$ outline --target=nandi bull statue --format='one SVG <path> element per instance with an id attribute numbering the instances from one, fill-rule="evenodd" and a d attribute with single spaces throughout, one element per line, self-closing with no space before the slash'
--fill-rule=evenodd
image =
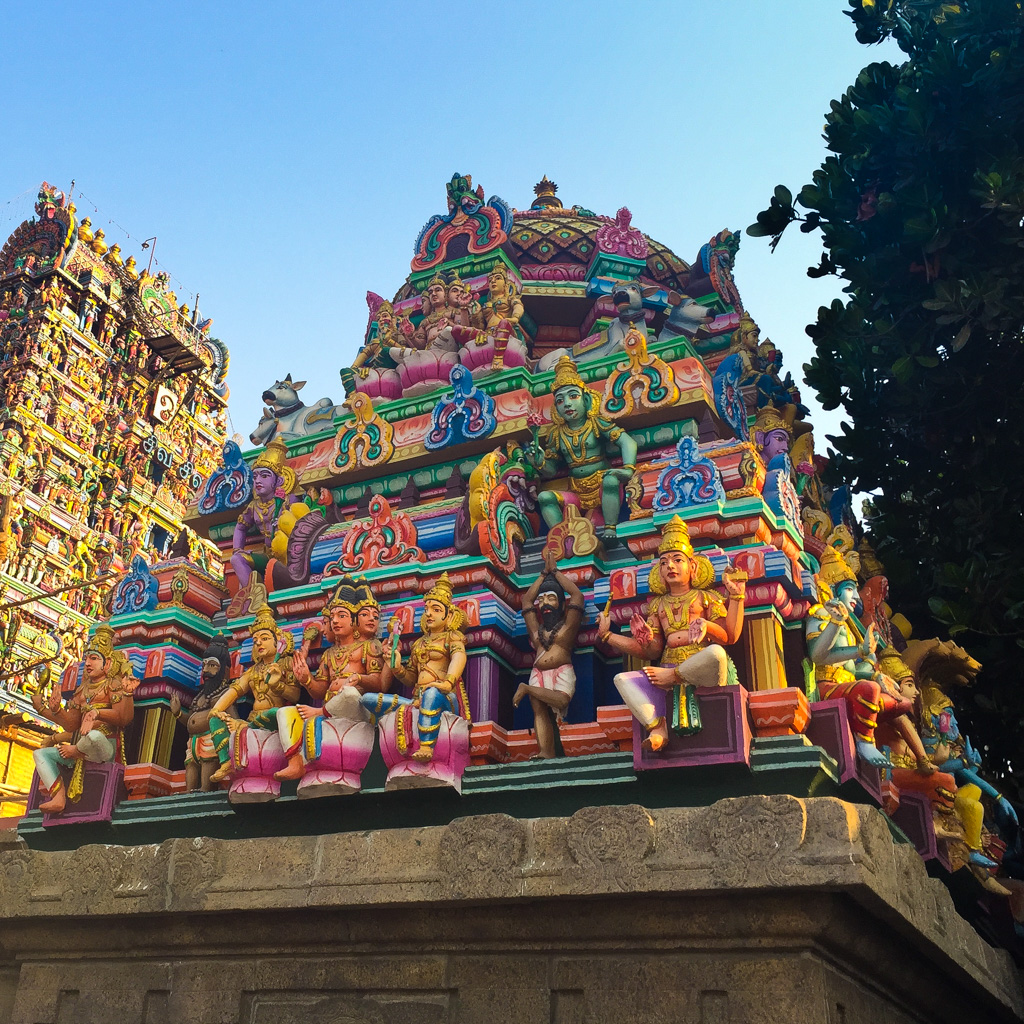
<path id="1" fill-rule="evenodd" d="M 331 427 L 335 416 L 346 414 L 341 406 L 334 405 L 332 399 L 325 397 L 312 406 L 305 405 L 297 393 L 305 386 L 306 381 L 292 381 L 290 372 L 283 380 L 279 380 L 261 394 L 262 400 L 266 405 L 263 416 L 258 426 L 250 435 L 251 442 L 258 447 L 278 439 L 286 441 L 318 433 Z"/>

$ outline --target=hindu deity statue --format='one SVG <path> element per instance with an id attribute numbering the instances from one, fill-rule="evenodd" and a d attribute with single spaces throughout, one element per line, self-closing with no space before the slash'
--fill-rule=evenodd
<path id="1" fill-rule="evenodd" d="M 401 397 L 402 391 L 401 379 L 390 354 L 392 348 L 406 349 L 411 346 L 414 329 L 408 318 L 396 315 L 393 304 L 382 299 L 374 317 L 376 328 L 375 336 L 361 347 L 351 367 L 341 369 L 341 376 L 347 396 L 356 390 L 369 394 L 373 398 L 393 399 Z"/>
<path id="2" fill-rule="evenodd" d="M 572 503 L 585 513 L 600 510 L 603 520 L 602 540 L 613 543 L 622 503 L 622 488 L 635 472 L 637 447 L 635 440 L 620 427 L 598 415 L 600 399 L 597 393 L 587 388 L 571 358 L 563 355 L 558 361 L 553 386 L 554 404 L 552 414 L 553 425 L 541 445 L 533 441 L 524 451 L 529 464 L 544 477 L 551 478 L 568 471 L 570 492 L 543 490 L 537 496 L 542 517 L 549 528 L 563 521 L 565 503 Z M 620 454 L 622 468 L 613 468 L 610 461 L 612 452 Z"/>
<path id="3" fill-rule="evenodd" d="M 898 726 L 917 757 L 918 751 L 910 739 L 912 703 L 900 693 L 893 680 L 878 670 L 876 655 L 878 643 L 873 626 L 864 627 L 855 613 L 860 601 L 856 575 L 839 550 L 829 545 L 822 552 L 817 578 L 821 602 L 811 607 L 804 623 L 808 654 L 814 666 L 820 699 L 842 698 L 846 701 L 858 756 L 870 764 L 881 767 L 888 764 L 886 757 L 876 746 L 875 731 L 880 718 L 906 720 Z M 918 763 L 922 771 L 927 771 L 923 763 Z"/>
<path id="4" fill-rule="evenodd" d="M 602 642 L 623 655 L 660 661 L 659 665 L 617 674 L 613 681 L 623 700 L 647 732 L 643 747 L 655 753 L 669 741 L 667 717 L 657 714 L 644 685 L 645 681 L 667 690 L 677 686 L 707 687 L 724 685 L 731 679 L 735 682 L 735 669 L 723 646 L 737 642 L 743 625 L 746 573 L 731 567 L 722 574 L 727 597 L 726 601 L 711 587 L 716 573 L 708 557 L 695 554 L 685 522 L 677 514 L 665 525 L 656 561 L 650 571 L 649 586 L 653 595 L 646 618 L 637 612 L 630 622 L 631 637 L 612 633 L 609 612 L 599 615 L 598 626 Z"/>
<path id="5" fill-rule="evenodd" d="M 271 555 L 283 556 L 284 550 L 274 551 L 275 542 L 280 548 L 282 542 L 278 536 L 278 527 L 282 514 L 290 504 L 301 504 L 301 496 L 297 494 L 297 480 L 294 472 L 287 464 L 287 447 L 284 441 L 278 439 L 270 442 L 252 465 L 253 498 L 239 516 L 233 535 L 233 551 L 231 562 L 241 587 L 247 586 L 253 574 L 265 572 Z M 264 543 L 261 551 L 245 551 L 246 537 L 257 534 Z"/>
<path id="6" fill-rule="evenodd" d="M 954 808 L 954 799 L 957 787 L 953 776 L 947 772 L 938 771 L 926 752 L 920 733 L 922 709 L 920 688 L 914 673 L 894 648 L 887 647 L 880 652 L 878 666 L 881 673 L 893 682 L 902 699 L 911 705 L 912 713 L 880 721 L 876 734 L 876 745 L 889 747 L 893 781 L 901 791 L 919 792 L 926 796 L 932 805 L 935 833 L 940 838 L 948 838 L 955 835 L 945 824 Z"/>
<path id="7" fill-rule="evenodd" d="M 364 695 L 385 692 L 391 680 L 391 668 L 385 661 L 383 646 L 377 638 L 380 618 L 380 607 L 366 581 L 343 576 L 323 612 L 328 619 L 332 646 L 324 653 L 315 672 L 311 672 L 303 649 L 292 658 L 295 676 L 313 698 L 325 701 L 322 707 L 299 705 L 298 710 L 304 721 L 303 736 L 297 773 L 292 763 L 280 774 L 280 778 L 298 778 L 303 774 L 305 760 L 311 760 L 320 755 L 318 718 L 340 718 L 357 721 L 369 721 L 371 716 L 361 702 Z"/>
<path id="8" fill-rule="evenodd" d="M 968 738 L 962 734 L 957 723 L 954 704 L 947 691 L 958 685 L 968 685 L 982 666 L 955 643 L 935 639 L 925 641 L 911 640 L 904 655 L 909 667 L 915 671 L 921 682 L 922 730 L 925 746 L 934 762 L 943 773 L 949 773 L 956 782 L 955 810 L 963 827 L 969 862 L 981 882 L 994 891 L 1006 892 L 985 872 L 995 864 L 983 851 L 990 833 L 985 826 L 985 807 L 981 798 L 990 799 L 996 826 L 1008 837 L 1019 829 L 1017 814 L 1011 803 L 981 774 L 982 766 L 981 757 Z"/>
<path id="9" fill-rule="evenodd" d="M 460 628 L 463 622 L 463 612 L 453 603 L 453 589 L 447 574 L 443 572 L 437 583 L 426 593 L 420 623 L 421 635 L 412 645 L 407 664 L 403 666 L 398 649 L 390 638 L 385 646 L 384 653 L 393 676 L 412 689 L 412 698 L 382 692 L 365 694 L 361 699 L 362 706 L 378 721 L 387 714 L 397 711 L 399 746 L 404 754 L 408 743 L 405 725 L 406 708 L 413 712 L 418 747 L 411 755 L 412 759 L 423 763 L 431 761 L 441 724 L 440 717 L 444 711 L 470 719 L 469 704 L 463 680 L 467 660 L 464 636 Z"/>
<path id="10" fill-rule="evenodd" d="M 482 304 L 475 302 L 456 274 L 449 288 L 449 303 L 469 311 L 471 315 L 464 323 L 461 318 L 445 330 L 463 347 L 460 351 L 461 360 L 471 371 L 496 370 L 505 365 L 507 352 L 509 366 L 526 365 L 527 349 L 519 337 L 519 324 L 525 310 L 519 293 L 504 264 L 498 262 L 488 275 L 488 297 Z"/>
<path id="11" fill-rule="evenodd" d="M 778 409 L 772 405 L 766 405 L 758 410 L 753 429 L 754 440 L 767 467 L 778 455 L 791 453 L 795 438 L 800 437 L 811 430 L 810 425 L 796 419 L 796 407 L 791 405 Z"/>
<path id="12" fill-rule="evenodd" d="M 458 321 L 464 311 L 451 308 L 447 301 L 447 283 L 439 270 L 428 284 L 422 298 L 423 317 L 413 333 L 410 347 L 400 344 L 386 349 L 387 355 L 396 363 L 404 395 L 421 394 L 448 381 L 451 369 L 459 364 L 458 345 L 449 328 Z"/>
<path id="13" fill-rule="evenodd" d="M 212 778 L 220 763 L 210 731 L 211 712 L 229 686 L 230 659 L 227 636 L 217 635 L 211 641 L 204 653 L 200 671 L 200 685 L 187 712 L 183 712 L 178 694 L 171 696 L 170 707 L 172 714 L 180 720 L 184 713 L 188 738 L 185 757 L 186 787 L 188 792 L 214 790 Z M 230 717 L 238 717 L 233 705 L 227 709 Z"/>
<path id="14" fill-rule="evenodd" d="M 47 791 L 48 799 L 40 804 L 40 811 L 53 814 L 63 812 L 68 799 L 75 802 L 82 793 L 85 762 L 104 763 L 119 760 L 123 763 L 123 731 L 132 721 L 134 713 L 133 694 L 138 682 L 126 657 L 113 647 L 114 633 L 108 625 L 100 625 L 86 647 L 83 662 L 83 679 L 66 706 L 62 706 L 59 687 L 53 688 L 45 705 L 41 691 L 32 695 L 33 706 L 44 717 L 56 723 L 62 731 L 49 738 L 46 745 L 34 751 L 33 756 L 41 787 Z M 73 768 L 71 779 L 66 788 L 60 771 L 61 767 Z"/>
<path id="15" fill-rule="evenodd" d="M 446 327 L 459 322 L 458 310 L 448 305 L 448 283 L 438 270 L 428 283 L 421 298 L 421 306 L 423 318 L 416 327 L 413 335 L 415 347 L 425 349 L 436 344 L 442 331 Z M 442 346 L 450 346 L 450 342 L 442 342 Z"/>
<path id="16" fill-rule="evenodd" d="M 537 759 L 549 759 L 555 756 L 553 716 L 560 723 L 575 691 L 576 677 L 572 662 L 572 655 L 584 616 L 584 599 L 580 590 L 571 580 L 557 569 L 555 553 L 549 548 L 545 550 L 545 571 L 532 585 L 523 598 L 522 612 L 536 657 L 528 682 L 519 686 L 513 698 L 513 705 L 517 706 L 527 697 L 532 707 L 539 750 Z"/>
<path id="17" fill-rule="evenodd" d="M 740 316 L 739 325 L 730 346 L 729 354 L 739 353 L 742 366 L 740 385 L 752 384 L 759 370 L 758 353 L 760 342 L 760 329 L 756 323 L 744 310 Z"/>
<path id="18" fill-rule="evenodd" d="M 292 661 L 293 645 L 287 633 L 283 652 L 279 650 L 281 635 L 269 606 L 264 606 L 257 613 L 250 630 L 253 643 L 251 666 L 229 686 L 213 706 L 209 720 L 210 733 L 220 765 L 208 781 L 215 784 L 230 777 L 237 766 L 231 760 L 230 739 L 234 732 L 236 757 L 244 747 L 240 734 L 245 729 L 277 730 L 290 768 L 298 754 L 302 736 L 302 718 L 295 706 L 300 696 L 300 688 L 295 676 Z M 237 700 L 247 695 L 252 695 L 253 707 L 247 722 L 242 722 L 230 713 Z"/>

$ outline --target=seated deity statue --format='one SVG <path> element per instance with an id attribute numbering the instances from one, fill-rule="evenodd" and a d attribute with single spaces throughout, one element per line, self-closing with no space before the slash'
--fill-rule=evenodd
<path id="1" fill-rule="evenodd" d="M 306 765 L 320 756 L 322 731 L 317 727 L 324 718 L 369 722 L 371 716 L 361 703 L 364 695 L 385 692 L 391 681 L 391 668 L 385 662 L 383 647 L 377 637 L 380 618 L 380 606 L 366 582 L 343 576 L 323 612 L 329 621 L 332 644 L 323 655 L 315 672 L 310 671 L 305 654 L 300 650 L 293 658 L 293 670 L 297 681 L 303 685 L 312 697 L 323 701 L 323 706 L 297 705 L 303 721 L 302 742 L 297 756 L 278 777 L 283 778 L 299 778 L 304 774 Z"/>
<path id="2" fill-rule="evenodd" d="M 880 768 L 889 762 L 875 743 L 875 731 L 880 719 L 906 718 L 912 711 L 912 705 L 900 692 L 892 680 L 879 671 L 876 662 L 877 640 L 873 626 L 863 627 L 855 614 L 860 600 L 856 575 L 836 548 L 828 545 L 822 554 L 817 578 L 821 602 L 811 607 L 804 623 L 808 654 L 814 665 L 820 700 L 843 698 L 846 702 L 858 757 Z"/>
<path id="3" fill-rule="evenodd" d="M 553 425 L 541 443 L 532 442 L 524 451 L 529 464 L 543 477 L 552 478 L 568 471 L 569 492 L 542 489 L 537 496 L 542 517 L 549 528 L 563 521 L 566 503 L 574 504 L 582 514 L 600 511 L 603 521 L 601 537 L 606 544 L 615 543 L 615 527 L 619 520 L 622 506 L 622 489 L 635 472 L 637 447 L 635 440 L 622 428 L 598 415 L 600 399 L 597 393 L 587 388 L 570 356 L 563 356 L 558 361 L 553 386 L 554 404 L 552 414 Z M 610 460 L 614 452 L 621 457 L 622 468 L 613 467 Z"/>
<path id="4" fill-rule="evenodd" d="M 38 806 L 44 813 L 57 814 L 65 810 L 67 801 L 76 801 L 82 793 L 85 762 L 106 763 L 118 760 L 123 764 L 123 731 L 132 721 L 134 713 L 133 694 L 138 682 L 126 657 L 113 648 L 114 632 L 108 625 L 100 625 L 85 649 L 82 681 L 66 706 L 62 706 L 59 687 L 52 688 L 46 705 L 39 690 L 31 696 L 32 703 L 39 714 L 60 726 L 63 731 L 49 738 L 48 744 L 34 751 L 33 756 L 41 787 L 49 798 Z M 73 773 L 65 790 L 61 767 L 72 767 Z"/>
<path id="5" fill-rule="evenodd" d="M 669 738 L 667 717 L 657 714 L 644 685 L 645 681 L 666 690 L 678 686 L 708 687 L 725 685 L 736 672 L 723 646 L 737 642 L 743 625 L 746 573 L 730 567 L 722 576 L 728 596 L 726 601 L 711 587 L 715 573 L 710 561 L 704 556 L 695 555 L 686 524 L 677 514 L 666 524 L 648 582 L 653 596 L 646 619 L 637 612 L 630 621 L 631 638 L 611 632 L 611 620 L 607 611 L 601 614 L 597 624 L 602 642 L 621 654 L 661 662 L 656 666 L 617 674 L 613 681 L 622 698 L 646 732 L 643 747 L 655 753 L 664 747 Z"/>
<path id="6" fill-rule="evenodd" d="M 421 636 L 413 643 L 407 664 L 403 665 L 394 641 L 390 637 L 383 650 L 390 670 L 402 684 L 411 688 L 411 698 L 385 692 L 367 693 L 360 700 L 376 722 L 393 712 L 399 716 L 399 747 L 403 754 L 408 747 L 408 737 L 404 725 L 406 713 L 411 712 L 418 747 L 410 754 L 414 761 L 428 762 L 433 759 L 443 711 L 469 719 L 469 706 L 463 679 L 467 661 L 464 636 L 460 629 L 464 613 L 453 603 L 453 589 L 446 572 L 442 574 L 437 583 L 424 597 L 424 608 L 420 621 Z"/>
<path id="7" fill-rule="evenodd" d="M 209 721 L 210 733 L 220 765 L 209 781 L 215 784 L 228 779 L 241 765 L 236 762 L 243 747 L 240 735 L 244 729 L 277 730 L 285 756 L 291 764 L 298 754 L 302 736 L 303 719 L 295 706 L 301 693 L 293 671 L 291 637 L 287 635 L 284 653 L 278 651 L 282 637 L 269 606 L 264 606 L 257 613 L 250 630 L 252 641 L 252 662 L 242 675 L 229 686 L 213 706 Z M 253 709 L 244 723 L 232 714 L 232 707 L 245 696 L 253 697 Z M 233 734 L 235 738 L 234 746 L 236 763 L 232 760 L 231 740 Z"/>

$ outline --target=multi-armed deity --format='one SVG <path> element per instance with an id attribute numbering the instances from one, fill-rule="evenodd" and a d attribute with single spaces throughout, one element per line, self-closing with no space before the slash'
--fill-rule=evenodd
<path id="1" fill-rule="evenodd" d="M 723 646 L 736 643 L 743 625 L 746 572 L 729 567 L 721 576 L 728 595 L 726 601 L 713 587 L 715 570 L 708 557 L 695 555 L 686 524 L 677 514 L 666 524 L 650 576 L 651 601 L 646 619 L 637 611 L 630 620 L 631 638 L 611 632 L 611 619 L 606 611 L 599 617 L 598 627 L 602 641 L 618 653 L 650 660 L 658 660 L 660 665 L 617 674 L 613 681 L 624 702 L 646 731 L 645 747 L 656 753 L 669 739 L 667 715 L 658 713 L 648 683 L 664 691 L 682 687 L 723 686 L 736 669 Z M 694 719 L 692 696 L 683 704 L 676 698 L 673 725 L 681 730 L 700 726 Z"/>
<path id="2" fill-rule="evenodd" d="M 61 731 L 50 737 L 47 745 L 35 751 L 34 759 L 41 786 L 48 793 L 48 799 L 39 805 L 44 813 L 58 814 L 65 809 L 67 800 L 76 801 L 82 793 L 85 762 L 104 763 L 123 758 L 122 739 L 124 729 L 132 722 L 134 711 L 132 695 L 138 683 L 125 656 L 113 648 L 114 632 L 108 625 L 98 627 L 85 650 L 82 681 L 66 705 L 62 705 L 60 688 L 53 688 L 46 703 L 40 691 L 32 695 L 32 703 L 38 713 L 58 725 Z M 71 777 L 66 787 L 61 772 L 61 768 L 72 768 Z"/>
<path id="3" fill-rule="evenodd" d="M 622 489 L 636 470 L 637 444 L 623 428 L 599 415 L 600 398 L 583 380 L 571 358 L 563 355 L 558 361 L 553 386 L 552 426 L 541 444 L 534 442 L 526 451 L 529 462 L 543 477 L 551 478 L 568 471 L 568 491 L 541 490 L 537 497 L 544 522 L 551 528 L 563 520 L 567 504 L 584 513 L 599 511 L 602 518 L 601 536 L 606 543 L 613 542 L 622 504 Z M 617 455 L 621 460 L 622 466 L 614 467 L 611 460 Z"/>
<path id="4" fill-rule="evenodd" d="M 220 764 L 210 781 L 220 782 L 245 765 L 249 748 L 247 735 L 254 730 L 275 731 L 279 734 L 285 757 L 289 760 L 287 777 L 300 776 L 302 769 L 300 748 L 303 721 L 295 706 L 300 696 L 300 689 L 294 673 L 291 637 L 281 635 L 269 606 L 258 611 L 250 630 L 253 660 L 249 668 L 230 685 L 214 705 L 210 715 L 210 733 Z M 248 696 L 253 700 L 252 712 L 244 722 L 233 716 L 232 711 L 237 701 Z"/>
<path id="5" fill-rule="evenodd" d="M 362 705 L 377 721 L 394 712 L 398 749 L 403 754 L 408 750 L 415 762 L 431 762 L 442 726 L 441 715 L 446 712 L 470 720 L 470 710 L 463 675 L 467 663 L 464 634 L 460 631 L 464 613 L 453 603 L 453 591 L 447 573 L 443 573 L 435 585 L 426 593 L 420 623 L 421 635 L 413 644 L 406 664 L 402 664 L 400 652 L 390 636 L 385 648 L 389 672 L 413 692 L 411 697 L 382 692 L 365 694 L 361 699 Z"/>

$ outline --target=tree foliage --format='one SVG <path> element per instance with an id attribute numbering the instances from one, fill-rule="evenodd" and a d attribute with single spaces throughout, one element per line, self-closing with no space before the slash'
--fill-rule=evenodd
<path id="1" fill-rule="evenodd" d="M 830 154 L 796 198 L 782 185 L 747 233 L 771 238 L 773 249 L 789 224 L 821 231 L 825 253 L 810 275 L 834 274 L 843 279 L 846 298 L 821 309 L 809 329 L 817 354 L 805 367 L 806 379 L 826 409 L 844 408 L 849 421 L 832 441 L 832 472 L 861 492 L 876 492 L 866 526 L 890 578 L 894 606 L 909 616 L 918 636 L 944 629 L 984 664 L 984 672 L 972 692 L 956 695 L 965 724 L 997 773 L 1024 766 L 1024 322 L 1024 54 L 1021 37 L 1024 13 L 1016 0 L 848 0 L 858 40 L 868 45 L 892 38 L 906 55 L 905 63 L 870 63 L 827 116 L 825 137 Z"/>

